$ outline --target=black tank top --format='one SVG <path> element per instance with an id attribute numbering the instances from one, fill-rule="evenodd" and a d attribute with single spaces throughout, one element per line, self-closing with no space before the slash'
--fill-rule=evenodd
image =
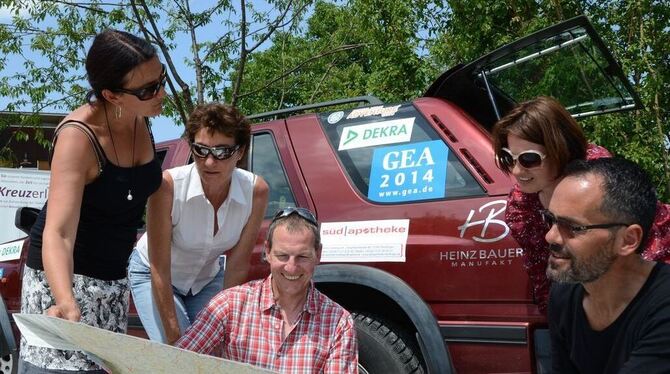
<path id="1" fill-rule="evenodd" d="M 107 159 L 95 135 L 87 125 L 78 121 L 68 121 L 60 126 L 53 137 L 52 154 L 56 144 L 58 132 L 66 127 L 76 127 L 87 135 L 95 152 L 100 170 L 98 176 L 84 188 L 79 220 L 74 247 L 74 273 L 104 280 L 118 280 L 126 277 L 127 262 L 136 240 L 137 230 L 143 226 L 143 214 L 148 197 L 157 190 L 161 183 L 161 166 L 155 154 L 155 146 L 152 133 L 147 122 L 155 157 L 146 164 L 134 167 L 120 167 L 113 164 Z M 42 236 L 46 219 L 48 200 L 39 215 L 31 231 L 27 266 L 39 270 L 43 270 L 42 253 Z M 127 197 L 130 188 L 134 199 L 128 201 Z"/>

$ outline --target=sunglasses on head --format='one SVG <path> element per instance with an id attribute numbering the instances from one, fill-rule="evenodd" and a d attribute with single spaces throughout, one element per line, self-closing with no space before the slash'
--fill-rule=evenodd
<path id="1" fill-rule="evenodd" d="M 534 150 L 527 150 L 520 153 L 516 155 L 507 148 L 502 148 L 502 152 L 498 156 L 498 161 L 501 166 L 506 169 L 512 169 L 517 161 L 522 167 L 529 169 L 530 168 L 535 168 L 541 166 L 542 162 L 546 157 L 546 155 L 538 151 Z"/>
<path id="2" fill-rule="evenodd" d="M 288 217 L 293 214 L 296 214 L 314 226 L 318 227 L 318 223 L 316 218 L 313 213 L 309 210 L 305 208 L 296 207 L 286 207 L 288 208 L 281 209 L 276 213 L 272 221 L 272 223 L 282 218 Z"/>
<path id="3" fill-rule="evenodd" d="M 215 159 L 220 160 L 224 160 L 229 158 L 233 156 L 235 152 L 239 150 L 240 146 L 238 145 L 228 146 L 224 145 L 211 147 L 207 146 L 197 143 L 191 143 L 191 149 L 194 155 L 200 158 L 205 158 L 211 154 Z"/>
<path id="4" fill-rule="evenodd" d="M 560 233 L 565 236 L 571 238 L 584 231 L 595 229 L 607 229 L 620 226 L 630 226 L 629 224 L 623 223 L 611 223 L 588 225 L 577 225 L 563 218 L 554 216 L 554 214 L 547 210 L 543 210 L 541 213 L 543 219 L 549 230 L 555 225 L 556 225 Z"/>
<path id="5" fill-rule="evenodd" d="M 149 100 L 153 98 L 157 95 L 161 88 L 165 86 L 167 77 L 166 73 L 166 69 L 164 64 L 162 64 L 162 71 L 158 81 L 147 86 L 139 89 L 132 89 L 134 90 L 120 88 L 113 91 L 118 92 L 129 94 L 136 96 L 140 101 L 144 101 Z"/>

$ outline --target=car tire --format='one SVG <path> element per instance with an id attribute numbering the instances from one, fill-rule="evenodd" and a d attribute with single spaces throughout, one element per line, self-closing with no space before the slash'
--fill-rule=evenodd
<path id="1" fill-rule="evenodd" d="M 0 337 L 2 339 L 3 349 L 2 349 L 4 356 L 0 357 L 0 373 L 5 374 L 15 374 L 18 369 L 18 353 L 9 317 L 5 305 L 4 300 L 0 296 L 0 334 L 4 335 Z"/>
<path id="2" fill-rule="evenodd" d="M 387 326 L 383 319 L 361 312 L 356 312 L 352 314 L 356 328 L 359 356 L 359 372 L 363 374 L 367 373 L 372 374 L 404 373 L 421 374 L 424 372 L 419 360 L 409 346 L 402 340 L 400 331 L 395 331 Z"/>
<path id="3" fill-rule="evenodd" d="M 12 353 L 8 355 L 0 358 L 0 373 L 5 374 L 17 374 L 17 367 L 18 363 L 17 361 L 18 357 L 18 353 Z"/>

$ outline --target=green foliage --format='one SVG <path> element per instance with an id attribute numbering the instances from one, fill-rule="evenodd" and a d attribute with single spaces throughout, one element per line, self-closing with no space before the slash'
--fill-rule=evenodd
<path id="1" fill-rule="evenodd" d="M 429 23 L 433 15 L 444 11 L 442 1 L 381 0 L 371 1 L 354 1 L 344 4 L 337 4 L 321 1 L 316 2 L 304 33 L 292 32 L 274 34 L 271 47 L 258 54 L 248 62 L 244 78 L 244 85 L 239 104 L 247 113 L 273 110 L 297 105 L 363 95 L 374 95 L 390 103 L 418 97 L 435 75 L 435 71 L 427 69 L 421 58 L 426 51 L 424 44 L 426 35 L 435 33 L 437 26 Z"/>
<path id="2" fill-rule="evenodd" d="M 643 110 L 623 116 L 614 115 L 593 119 L 587 128 L 594 139 L 600 141 L 615 153 L 639 163 L 651 173 L 657 183 L 659 195 L 667 202 L 670 198 L 670 157 L 668 151 L 670 127 L 670 94 L 670 59 L 670 3 L 645 0 L 636 2 L 622 1 L 607 1 L 604 7 L 600 2 L 593 2 L 588 5 L 588 11 L 594 21 L 595 26 L 615 55 L 630 78 L 644 105 Z"/>

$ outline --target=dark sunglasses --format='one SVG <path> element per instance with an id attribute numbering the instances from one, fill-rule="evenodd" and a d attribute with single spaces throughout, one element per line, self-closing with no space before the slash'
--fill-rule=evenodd
<path id="1" fill-rule="evenodd" d="M 527 169 L 534 168 L 541 166 L 542 162 L 546 157 L 546 155 L 536 150 L 530 150 L 524 151 L 516 155 L 511 152 L 508 148 L 502 148 L 502 152 L 498 156 L 498 162 L 501 167 L 508 170 L 511 170 L 516 162 L 517 162 L 523 167 Z"/>
<path id="2" fill-rule="evenodd" d="M 229 158 L 233 156 L 235 152 L 239 150 L 240 146 L 239 145 L 229 146 L 224 145 L 220 146 L 209 147 L 198 143 L 191 143 L 191 149 L 194 155 L 200 158 L 205 158 L 211 155 L 218 160 L 224 160 Z"/>
<path id="3" fill-rule="evenodd" d="M 571 238 L 584 231 L 595 229 L 607 229 L 620 226 L 630 226 L 630 224 L 622 223 L 611 223 L 588 225 L 576 225 L 563 218 L 557 217 L 552 213 L 547 210 L 543 210 L 541 213 L 543 219 L 548 229 L 551 229 L 555 224 L 561 234 Z"/>
<path id="4" fill-rule="evenodd" d="M 315 216 L 311 211 L 305 208 L 296 207 L 286 207 L 288 208 L 281 209 L 276 213 L 272 221 L 272 223 L 282 218 L 288 217 L 293 214 L 296 214 L 305 220 L 309 223 L 318 228 L 318 223 Z"/>
<path id="5" fill-rule="evenodd" d="M 155 97 L 159 92 L 161 88 L 165 86 L 167 78 L 165 65 L 161 63 L 162 67 L 162 71 L 158 81 L 145 87 L 138 89 L 133 90 L 120 88 L 113 91 L 118 92 L 129 94 L 136 96 L 139 100 L 144 101 L 149 100 Z"/>

